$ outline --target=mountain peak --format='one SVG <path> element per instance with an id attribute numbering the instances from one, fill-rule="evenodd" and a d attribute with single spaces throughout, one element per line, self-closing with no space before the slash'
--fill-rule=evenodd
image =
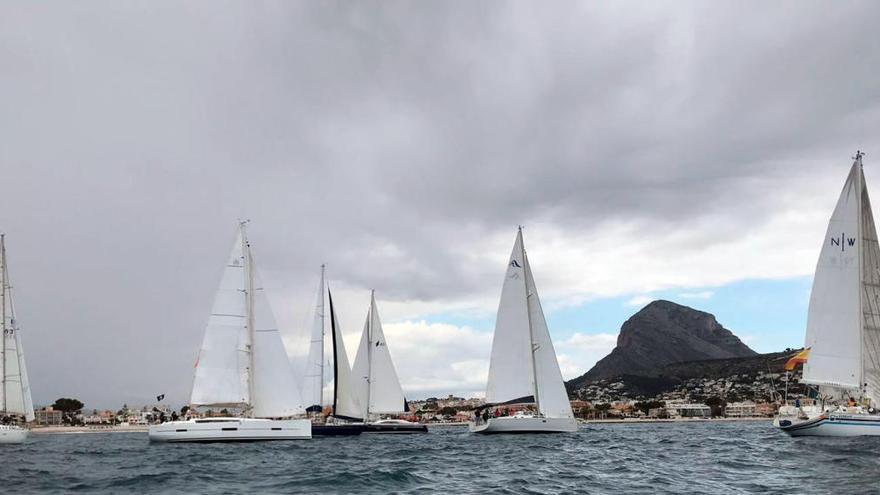
<path id="1" fill-rule="evenodd" d="M 618 376 L 624 374 L 646 376 L 653 376 L 660 366 L 679 362 L 752 356 L 757 354 L 731 332 L 720 325 L 712 314 L 698 310 L 666 300 L 655 300 L 648 304 L 631 317 L 622 325 L 616 348 L 583 376 L 574 380 L 581 383 Z"/>

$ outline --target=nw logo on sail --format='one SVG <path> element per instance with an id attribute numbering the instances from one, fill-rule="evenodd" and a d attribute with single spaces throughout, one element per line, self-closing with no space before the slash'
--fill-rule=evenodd
<path id="1" fill-rule="evenodd" d="M 510 266 L 513 267 L 521 268 L 521 265 L 515 259 L 510 262 Z"/>
<path id="2" fill-rule="evenodd" d="M 836 246 L 840 246 L 841 251 L 845 251 L 847 246 L 852 247 L 855 245 L 856 238 L 846 237 L 845 233 L 841 233 L 840 237 L 834 237 L 830 238 L 831 245 Z"/>

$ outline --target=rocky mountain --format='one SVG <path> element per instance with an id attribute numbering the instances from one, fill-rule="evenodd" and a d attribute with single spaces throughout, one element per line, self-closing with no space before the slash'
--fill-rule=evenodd
<path id="1" fill-rule="evenodd" d="M 625 375 L 640 377 L 656 377 L 664 375 L 664 367 L 675 363 L 747 357 L 758 355 L 731 332 L 720 325 L 713 315 L 665 300 L 658 300 L 650 303 L 626 321 L 622 326 L 615 349 L 584 375 L 569 382 L 570 387 L 577 388 L 587 383 Z"/>

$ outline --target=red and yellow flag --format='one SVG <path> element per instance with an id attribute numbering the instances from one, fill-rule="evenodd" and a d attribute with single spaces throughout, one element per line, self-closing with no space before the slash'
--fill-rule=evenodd
<path id="1" fill-rule="evenodd" d="M 810 352 L 810 348 L 805 348 L 787 361 L 784 367 L 785 371 L 790 371 L 796 368 L 797 365 L 807 362 Z"/>

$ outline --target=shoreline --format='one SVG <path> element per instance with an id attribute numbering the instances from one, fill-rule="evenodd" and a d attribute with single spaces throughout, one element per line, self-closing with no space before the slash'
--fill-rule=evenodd
<path id="1" fill-rule="evenodd" d="M 743 418 L 677 418 L 671 419 L 647 418 L 607 419 L 578 420 L 578 425 L 595 424 L 639 424 L 662 423 L 694 423 L 717 422 L 721 423 L 740 422 L 749 422 L 772 421 L 772 418 L 760 417 L 747 417 Z M 36 434 L 76 434 L 99 433 L 144 433 L 148 431 L 149 425 L 131 425 L 129 426 L 107 426 L 103 427 L 85 426 L 56 426 L 31 428 L 30 432 Z M 464 422 L 448 422 L 444 423 L 424 423 L 428 428 L 465 427 L 470 423 Z"/>
<path id="2" fill-rule="evenodd" d="M 128 426 L 106 426 L 102 427 L 88 426 L 60 426 L 38 427 L 30 429 L 30 432 L 36 434 L 70 434 L 93 433 L 119 433 L 142 432 L 147 432 L 149 427 L 146 425 Z"/>

